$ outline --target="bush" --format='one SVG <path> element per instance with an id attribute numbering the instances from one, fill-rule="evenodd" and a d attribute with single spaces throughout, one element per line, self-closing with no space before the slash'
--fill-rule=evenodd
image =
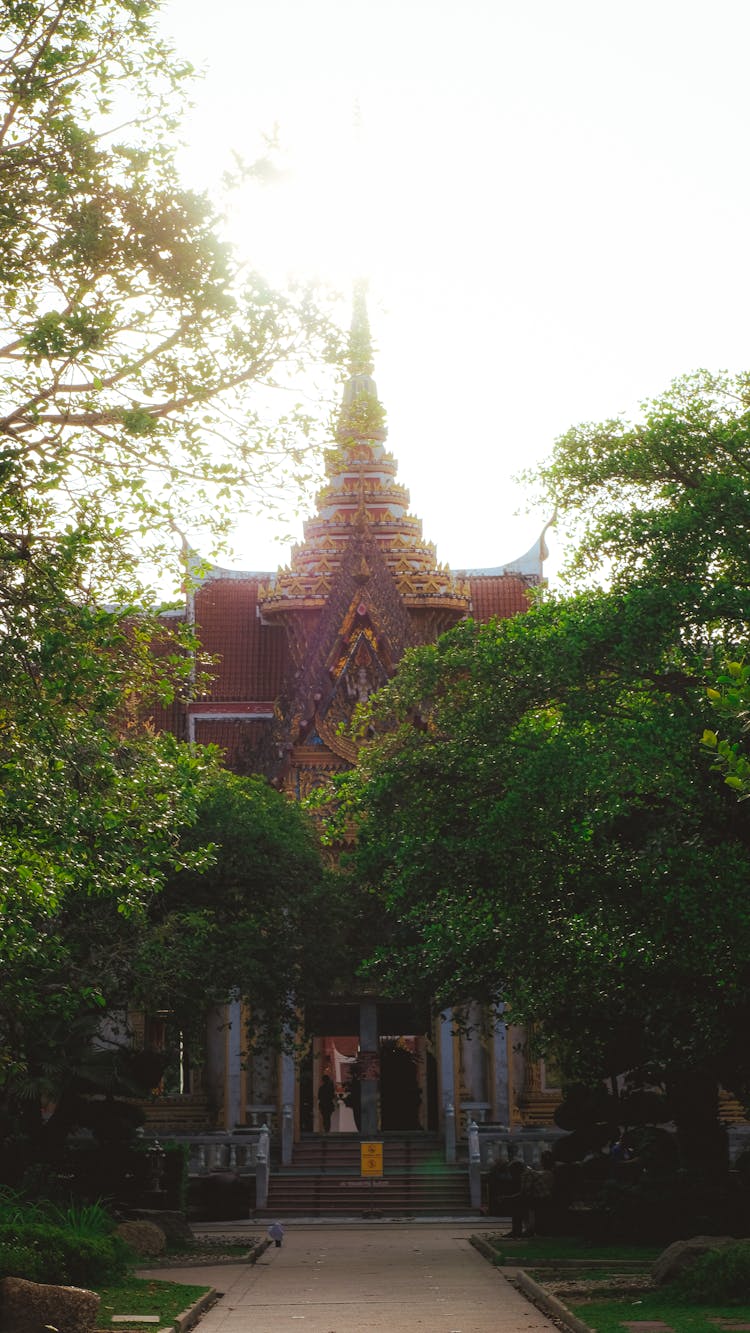
<path id="1" fill-rule="evenodd" d="M 738 1242 L 731 1245 L 726 1245 L 701 1256 L 674 1282 L 673 1289 L 680 1299 L 696 1304 L 743 1304 L 747 1301 L 750 1288 L 750 1242 Z"/>
<path id="2" fill-rule="evenodd" d="M 19 1276 L 31 1281 L 42 1281 L 42 1258 L 38 1251 L 29 1246 L 14 1241 L 0 1239 L 0 1278 L 11 1276 Z"/>
<path id="3" fill-rule="evenodd" d="M 86 1236 L 51 1224 L 35 1222 L 0 1225 L 0 1264 L 3 1268 L 3 1276 L 10 1275 L 43 1282 L 86 1286 L 92 1283 L 114 1281 L 124 1274 L 132 1257 L 130 1250 L 118 1236 Z"/>
<path id="4" fill-rule="evenodd" d="M 48 1220 L 62 1229 L 79 1237 L 92 1237 L 107 1236 L 111 1234 L 115 1225 L 114 1219 L 100 1201 L 87 1204 L 71 1203 L 64 1208 L 54 1205 L 50 1206 Z"/>

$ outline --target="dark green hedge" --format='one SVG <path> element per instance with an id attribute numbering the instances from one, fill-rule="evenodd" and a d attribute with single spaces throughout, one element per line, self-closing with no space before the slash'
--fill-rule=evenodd
<path id="1" fill-rule="evenodd" d="M 116 1280 L 123 1275 L 134 1256 L 125 1244 L 117 1235 L 86 1238 L 51 1224 L 37 1223 L 0 1225 L 0 1277 L 15 1276 L 34 1281 L 84 1286 Z"/>

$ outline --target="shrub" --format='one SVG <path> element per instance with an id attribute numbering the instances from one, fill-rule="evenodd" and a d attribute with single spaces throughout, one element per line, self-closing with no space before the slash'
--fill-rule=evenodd
<path id="1" fill-rule="evenodd" d="M 673 1289 L 680 1298 L 695 1304 L 729 1304 L 746 1302 L 750 1291 L 750 1242 L 738 1242 L 720 1248 L 700 1256 L 675 1282 Z"/>
<path id="2" fill-rule="evenodd" d="M 42 1277 L 42 1259 L 40 1254 L 30 1246 L 11 1240 L 0 1239 L 0 1278 L 11 1276 L 20 1276 L 30 1281 L 39 1281 Z"/>
<path id="3" fill-rule="evenodd" d="M 51 1206 L 49 1212 L 49 1220 L 64 1230 L 81 1237 L 95 1237 L 111 1235 L 116 1223 L 100 1200 L 89 1204 L 70 1204 L 64 1208 Z"/>
<path id="4" fill-rule="evenodd" d="M 15 1225 L 20 1226 L 32 1222 L 43 1222 L 46 1218 L 46 1206 L 40 1202 L 33 1202 L 25 1198 L 23 1192 L 6 1186 L 0 1186 L 0 1225 Z"/>
<path id="5" fill-rule="evenodd" d="M 4 1264 L 13 1260 L 15 1266 L 11 1272 L 3 1274 L 22 1277 L 34 1281 L 85 1286 L 93 1282 L 109 1282 L 122 1277 L 132 1256 L 124 1242 L 117 1236 L 84 1236 L 55 1225 L 33 1221 L 0 1225 L 0 1252 Z"/>

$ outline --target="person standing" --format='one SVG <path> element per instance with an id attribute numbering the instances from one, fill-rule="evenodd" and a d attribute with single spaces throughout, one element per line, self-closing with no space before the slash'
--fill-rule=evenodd
<path id="1" fill-rule="evenodd" d="M 330 1133 L 332 1115 L 336 1102 L 336 1089 L 329 1074 L 324 1074 L 318 1092 L 318 1103 L 325 1133 Z"/>

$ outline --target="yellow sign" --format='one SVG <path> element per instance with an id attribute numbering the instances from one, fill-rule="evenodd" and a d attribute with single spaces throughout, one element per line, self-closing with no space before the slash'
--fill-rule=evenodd
<path id="1" fill-rule="evenodd" d="M 383 1142 L 361 1142 L 361 1177 L 383 1177 Z"/>

